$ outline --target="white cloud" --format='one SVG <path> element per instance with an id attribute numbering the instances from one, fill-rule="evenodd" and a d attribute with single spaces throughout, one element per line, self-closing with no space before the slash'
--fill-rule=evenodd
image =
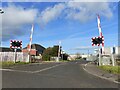
<path id="1" fill-rule="evenodd" d="M 96 18 L 96 14 L 98 14 L 99 12 L 100 16 L 103 16 L 107 18 L 111 18 L 113 16 L 110 6 L 108 2 L 76 2 L 76 0 L 74 0 L 72 1 L 63 3 L 57 4 L 53 7 L 49 7 L 47 8 L 43 11 L 42 12 L 39 18 L 39 22 L 44 25 L 45 25 L 49 22 L 58 18 L 61 17 L 61 14 L 64 14 L 64 18 L 70 19 L 72 20 L 76 20 L 81 22 L 85 22 L 93 19 Z"/>
<path id="2" fill-rule="evenodd" d="M 19 36 L 25 34 L 26 31 L 23 27 L 23 26 L 28 25 L 33 23 L 35 18 L 37 14 L 38 13 L 36 9 L 27 9 L 25 10 L 24 8 L 12 5 L 7 6 L 9 7 L 4 7 L 3 9 L 5 13 L 2 14 L 4 15 L 0 16 L 1 17 L 3 18 L 1 18 L 2 20 L 2 29 L 0 29 L 0 34 L 2 31 L 2 37 L 3 41 L 6 40 L 12 39 L 16 37 L 17 36 Z"/>
<path id="3" fill-rule="evenodd" d="M 49 22 L 53 20 L 58 18 L 59 16 L 60 18 L 60 15 L 65 8 L 65 5 L 60 3 L 61 4 L 58 4 L 53 7 L 49 7 L 45 9 L 45 10 L 41 12 L 41 14 L 39 18 L 39 22 L 43 25 L 45 25 Z"/>
<path id="4" fill-rule="evenodd" d="M 8 39 L 13 38 L 19 35 L 19 36 L 25 34 L 25 30 L 26 31 L 23 27 L 25 25 L 29 25 L 33 23 L 36 17 L 38 22 L 39 23 L 44 26 L 45 25 L 50 22 L 59 18 L 65 18 L 73 20 L 76 20 L 82 22 L 86 22 L 95 18 L 96 18 L 96 13 L 99 13 L 101 17 L 102 16 L 109 18 L 113 16 L 110 6 L 108 2 L 77 2 L 73 1 L 75 2 L 69 2 L 61 3 L 57 4 L 52 7 L 47 7 L 46 9 L 39 13 L 37 9 L 25 9 L 21 6 L 17 7 L 19 6 L 9 5 L 8 7 L 4 7 L 3 9 L 5 13 L 2 16 L 2 18 L 1 17 L 0 15 L 0 19 L 2 19 L 2 23 L 2 29 L 0 29 L 0 33 L 2 30 L 2 36 L 3 40 L 10 40 Z M 38 14 L 38 18 L 37 16 Z"/>
<path id="5" fill-rule="evenodd" d="M 97 13 L 98 13 L 103 16 L 108 18 L 112 17 L 112 12 L 109 6 L 109 3 L 105 2 L 100 2 L 102 3 L 98 2 L 88 2 L 90 3 L 84 2 L 70 2 L 66 5 L 68 6 L 69 13 L 68 11 L 67 18 L 82 21 L 80 22 L 85 22 L 95 18 Z"/>

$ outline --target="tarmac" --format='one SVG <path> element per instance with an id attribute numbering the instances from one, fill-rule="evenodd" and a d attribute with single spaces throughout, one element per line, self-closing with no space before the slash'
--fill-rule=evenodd
<path id="1" fill-rule="evenodd" d="M 105 71 L 99 68 L 98 67 L 98 66 L 91 62 L 90 62 L 86 64 L 84 64 L 83 69 L 90 74 L 91 74 L 100 78 L 108 80 L 113 82 L 118 83 L 119 87 L 120 85 L 120 74 L 113 74 Z"/>

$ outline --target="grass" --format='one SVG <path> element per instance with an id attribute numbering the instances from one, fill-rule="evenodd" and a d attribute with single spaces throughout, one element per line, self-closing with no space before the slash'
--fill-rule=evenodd
<path id="1" fill-rule="evenodd" d="M 16 64 L 20 64 L 21 65 L 25 64 L 29 64 L 29 62 L 19 62 L 21 61 L 14 63 Z"/>
<path id="2" fill-rule="evenodd" d="M 120 74 L 120 66 L 114 66 L 106 65 L 102 65 L 104 66 L 100 66 L 98 67 L 110 73 L 116 74 Z"/>
<path id="3" fill-rule="evenodd" d="M 60 60 L 60 62 L 68 62 L 70 60 Z"/>
<path id="4" fill-rule="evenodd" d="M 13 61 L 3 61 L 5 62 L 0 62 L 0 66 L 4 68 L 4 67 L 8 67 L 16 65 L 20 65 L 29 64 L 28 62 L 18 62 L 14 63 Z"/>
<path id="5" fill-rule="evenodd" d="M 0 62 L 0 66 L 3 67 L 7 67 L 15 65 L 15 63 L 11 61 L 7 61 L 3 62 Z"/>

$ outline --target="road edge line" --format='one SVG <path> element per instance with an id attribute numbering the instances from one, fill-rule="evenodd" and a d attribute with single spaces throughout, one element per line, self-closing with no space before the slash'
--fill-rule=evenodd
<path id="1" fill-rule="evenodd" d="M 85 64 L 83 68 L 84 70 L 85 71 L 90 74 L 103 79 L 110 81 L 115 83 L 120 84 L 120 82 L 114 80 L 114 81 L 102 76 L 100 76 L 96 74 L 94 74 L 85 69 L 85 67 L 90 63 L 86 63 L 88 64 Z"/>

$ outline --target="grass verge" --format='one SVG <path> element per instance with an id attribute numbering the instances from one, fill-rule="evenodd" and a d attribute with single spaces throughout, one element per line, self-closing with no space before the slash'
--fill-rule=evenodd
<path id="1" fill-rule="evenodd" d="M 12 66 L 16 65 L 20 65 L 29 64 L 28 62 L 17 62 L 15 63 L 11 61 L 3 61 L 5 62 L 0 62 L 0 67 L 2 67 L 3 68 Z"/>
<path id="2" fill-rule="evenodd" d="M 70 60 L 60 60 L 60 62 L 68 62 Z"/>
<path id="3" fill-rule="evenodd" d="M 110 73 L 116 74 L 120 74 L 120 66 L 114 66 L 106 65 L 102 65 L 104 66 L 100 66 L 98 67 Z"/>

